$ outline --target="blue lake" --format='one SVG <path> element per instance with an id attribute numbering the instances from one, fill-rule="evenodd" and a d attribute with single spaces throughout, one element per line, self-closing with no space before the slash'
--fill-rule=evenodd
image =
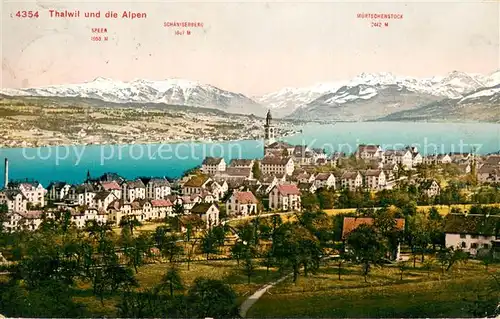
<path id="1" fill-rule="evenodd" d="M 94 177 L 107 172 L 115 172 L 127 178 L 133 178 L 137 176 L 158 176 L 179 177 L 186 170 L 201 164 L 205 156 L 222 156 L 228 161 L 233 158 L 258 158 L 263 156 L 263 141 L 247 141 L 219 143 L 194 143 L 134 145 L 102 145 L 25 148 L 0 148 L 0 158 L 8 157 L 9 161 L 9 179 L 36 179 L 46 186 L 52 181 L 63 180 L 73 183 L 81 182 L 85 177 L 88 169 Z M 316 124 L 309 124 L 302 127 L 302 133 L 282 139 L 290 143 L 325 148 L 328 153 L 339 150 L 348 153 L 354 151 L 358 144 L 379 144 L 386 149 L 402 148 L 406 145 L 416 145 L 423 155 L 436 153 L 470 151 L 474 148 L 479 155 L 500 151 L 500 124 L 478 123 L 423 123 L 381 122 L 362 122 L 360 123 L 339 123 L 326 125 Z M 4 169 L 3 164 L 0 168 L 0 185 L 4 184 Z"/>

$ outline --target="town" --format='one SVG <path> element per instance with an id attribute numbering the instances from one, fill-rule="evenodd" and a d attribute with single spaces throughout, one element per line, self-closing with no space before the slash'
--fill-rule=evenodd
<path id="1" fill-rule="evenodd" d="M 432 267 L 438 267 L 439 282 L 454 266 L 467 273 L 470 266 L 470 277 L 490 282 L 474 263 L 480 261 L 498 275 L 497 263 L 500 257 L 500 194 L 497 187 L 500 180 L 500 155 L 480 156 L 472 152 L 422 155 L 416 147 L 410 145 L 402 149 L 386 150 L 377 145 L 359 145 L 353 154 L 333 153 L 277 140 L 276 128 L 269 111 L 264 124 L 264 158 L 257 159 L 225 159 L 221 157 L 206 157 L 200 166 L 186 172 L 181 179 L 171 180 L 164 177 L 140 177 L 127 179 L 115 173 L 107 173 L 97 177 L 88 172 L 81 184 L 73 185 L 57 180 L 46 186 L 32 180 L 9 180 L 9 161 L 5 158 L 5 184 L 0 193 L 2 231 L 8 236 L 18 233 L 29 234 L 43 233 L 58 223 L 73 227 L 75 232 L 88 232 L 98 240 L 107 238 L 105 227 L 123 232 L 116 245 L 130 245 L 117 247 L 117 261 L 125 258 L 137 273 L 152 251 L 166 258 L 172 265 L 174 260 L 192 262 L 202 260 L 208 268 L 210 258 L 236 260 L 250 284 L 259 266 L 253 260 L 262 259 L 266 274 L 273 268 L 277 277 L 284 276 L 283 269 L 290 269 L 295 287 L 303 267 L 304 280 L 309 280 L 308 271 L 316 271 L 331 258 L 340 280 L 344 267 L 362 266 L 361 273 L 367 285 L 371 273 L 383 271 L 372 268 L 385 262 L 402 277 L 414 269 L 426 269 L 428 275 L 412 274 L 419 278 L 431 278 Z M 498 314 L 500 287 L 496 286 L 486 299 L 478 295 L 473 297 L 481 299 L 481 310 L 445 313 L 451 316 L 473 316 Z M 249 313 L 256 316 L 271 314 L 278 317 L 293 314 L 284 310 L 276 310 L 287 296 L 279 295 L 260 299 Z M 245 316 L 252 304 L 244 298 L 221 313 L 214 310 L 202 315 L 220 317 Z M 2 251 L 4 263 L 25 265 L 6 246 Z M 129 256 L 126 248 L 141 244 L 147 248 Z M 93 282 L 95 295 L 104 303 L 105 293 Z M 142 316 L 134 310 L 121 308 L 119 315 Z M 317 312 L 306 307 L 299 311 L 305 316 L 314 316 Z M 121 282 L 108 288 L 114 292 L 125 282 Z M 166 315 L 148 308 L 152 316 Z M 146 236 L 157 238 L 148 246 Z M 411 316 L 406 312 L 396 312 L 395 316 Z M 123 297 L 129 308 L 135 302 Z M 374 316 L 380 312 L 365 312 L 364 316 Z M 174 287 L 170 278 L 170 294 L 174 295 Z M 94 254 L 103 257 L 104 251 L 97 250 Z M 139 231 L 143 226 L 153 232 Z M 99 266 L 109 261 L 101 258 Z M 178 315 L 199 315 L 189 312 Z M 434 266 L 428 261 L 436 259 Z"/>

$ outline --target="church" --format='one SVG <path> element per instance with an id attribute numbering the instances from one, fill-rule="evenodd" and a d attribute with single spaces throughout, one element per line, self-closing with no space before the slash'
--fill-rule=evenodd
<path id="1" fill-rule="evenodd" d="M 276 130 L 272 122 L 272 115 L 269 109 L 266 116 L 266 121 L 264 127 L 264 156 L 272 155 L 275 156 L 282 156 L 285 152 L 289 156 L 293 154 L 295 146 L 285 142 L 280 141 L 276 141 Z"/>

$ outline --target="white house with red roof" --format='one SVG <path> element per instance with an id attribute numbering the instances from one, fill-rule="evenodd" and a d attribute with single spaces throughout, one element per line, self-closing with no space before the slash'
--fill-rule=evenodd
<path id="1" fill-rule="evenodd" d="M 151 204 L 152 208 L 151 217 L 153 219 L 163 219 L 168 216 L 173 216 L 172 214 L 173 206 L 172 202 L 168 199 L 153 199 L 155 200 L 151 200 Z"/>
<path id="2" fill-rule="evenodd" d="M 269 208 L 273 210 L 290 211 L 301 211 L 301 202 L 300 191 L 297 185 L 291 184 L 281 184 L 273 187 L 273 188 L 269 194 Z"/>
<path id="3" fill-rule="evenodd" d="M 101 182 L 101 188 L 106 191 L 108 191 L 112 193 L 119 199 L 123 198 L 122 197 L 122 188 L 116 181 L 104 182 L 105 181 Z"/>
<path id="4" fill-rule="evenodd" d="M 257 199 L 251 191 L 235 191 L 231 196 L 226 202 L 227 214 L 231 216 L 245 217 L 249 215 L 256 214 L 258 213 L 258 205 L 259 201 Z"/>

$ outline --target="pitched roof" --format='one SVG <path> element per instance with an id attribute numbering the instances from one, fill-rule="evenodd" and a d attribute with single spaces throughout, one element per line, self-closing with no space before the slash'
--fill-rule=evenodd
<path id="1" fill-rule="evenodd" d="M 342 179 L 353 179 L 357 178 L 357 177 L 359 173 L 360 172 L 354 171 L 348 171 L 344 172 L 341 176 Z"/>
<path id="2" fill-rule="evenodd" d="M 298 183 L 297 187 L 302 191 L 308 191 L 315 185 L 312 183 Z"/>
<path id="3" fill-rule="evenodd" d="M 246 167 L 228 167 L 225 172 L 225 175 L 232 176 L 240 176 L 245 177 L 250 176 L 251 172 L 252 172 L 252 168 Z"/>
<path id="4" fill-rule="evenodd" d="M 378 151 L 380 146 L 381 145 L 372 145 L 360 144 L 358 147 L 358 151 L 361 152 L 374 153 Z"/>
<path id="5" fill-rule="evenodd" d="M 191 177 L 184 185 L 184 187 L 200 187 L 206 182 L 209 180 L 209 177 L 205 175 L 198 175 Z"/>
<path id="6" fill-rule="evenodd" d="M 365 177 L 366 176 L 371 176 L 376 177 L 381 176 L 379 175 L 383 172 L 381 170 L 377 169 L 369 169 L 364 172 Z"/>
<path id="7" fill-rule="evenodd" d="M 294 146 L 286 142 L 278 141 L 269 145 L 267 148 L 274 149 L 281 149 L 286 148 L 286 149 L 294 147 Z"/>
<path id="8" fill-rule="evenodd" d="M 170 200 L 166 199 L 160 199 L 158 200 L 151 200 L 151 203 L 153 207 L 166 207 L 173 206 L 172 202 Z"/>
<path id="9" fill-rule="evenodd" d="M 238 201 L 239 204 L 257 204 L 258 202 L 257 198 L 256 198 L 252 192 L 248 191 L 237 191 L 233 193 L 233 195 Z"/>
<path id="10" fill-rule="evenodd" d="M 54 189 L 59 190 L 62 189 L 66 184 L 67 186 L 67 183 L 62 181 L 55 181 L 57 182 L 52 182 L 48 185 L 47 189 L 56 188 Z"/>
<path id="11" fill-rule="evenodd" d="M 105 200 L 111 193 L 112 192 L 106 191 L 101 191 L 96 193 L 94 199 L 97 200 Z"/>
<path id="12" fill-rule="evenodd" d="M 439 182 L 438 184 L 435 180 L 429 179 L 421 181 L 420 186 L 423 189 L 428 189 L 434 184 L 432 183 L 436 183 L 438 186 L 439 188 Z"/>
<path id="13" fill-rule="evenodd" d="M 127 181 L 127 187 L 128 189 L 135 188 L 145 188 L 145 186 L 141 179 L 137 179 L 135 180 Z"/>
<path id="14" fill-rule="evenodd" d="M 21 195 L 23 199 L 27 199 L 26 198 L 22 192 L 20 190 L 16 189 L 7 189 L 4 191 L 6 196 L 9 200 L 15 200 L 15 198 L 17 195 Z"/>
<path id="15" fill-rule="evenodd" d="M 210 207 L 215 204 L 209 203 L 196 203 L 191 210 L 191 213 L 194 214 L 206 214 Z"/>
<path id="16" fill-rule="evenodd" d="M 315 178 L 315 180 L 324 181 L 328 180 L 328 178 L 333 174 L 329 173 L 318 173 Z"/>
<path id="17" fill-rule="evenodd" d="M 207 157 L 203 160 L 202 164 L 205 165 L 219 165 L 223 159 L 222 157 Z"/>
<path id="18" fill-rule="evenodd" d="M 483 215 L 479 215 L 447 214 L 444 219 L 444 233 L 463 234 L 467 234 L 489 236 L 494 236 L 500 234 L 500 215 L 492 215 L 488 217 Z"/>
<path id="19" fill-rule="evenodd" d="M 343 223 L 342 236 L 343 239 L 351 232 L 357 228 L 361 225 L 372 225 L 374 221 L 374 219 L 373 218 L 365 217 L 344 217 Z M 405 226 L 405 219 L 401 218 L 397 218 L 395 219 L 396 223 L 396 228 L 401 231 L 404 230 Z"/>
<path id="20" fill-rule="evenodd" d="M 264 165 L 285 165 L 289 162 L 291 158 L 289 157 L 282 157 L 266 156 L 261 160 L 261 164 Z"/>
<path id="21" fill-rule="evenodd" d="M 108 182 L 101 182 L 101 184 L 104 190 L 121 190 L 121 188 L 119 184 L 115 181 L 112 181 Z"/>
<path id="22" fill-rule="evenodd" d="M 37 211 L 30 211 L 20 212 L 16 213 L 18 214 L 22 217 L 26 219 L 37 219 L 42 218 L 43 212 L 44 211 L 35 210 Z"/>
<path id="23" fill-rule="evenodd" d="M 279 193 L 284 196 L 291 195 L 300 195 L 300 191 L 298 187 L 296 185 L 292 184 L 281 184 L 277 186 L 277 188 Z"/>
<path id="24" fill-rule="evenodd" d="M 147 184 L 150 185 L 150 184 L 154 186 L 152 187 L 170 186 L 170 183 L 166 178 L 154 177 L 150 179 Z"/>
<path id="25" fill-rule="evenodd" d="M 251 166 L 254 160 L 250 159 L 232 159 L 230 163 L 230 166 L 233 167 L 241 167 L 239 166 L 249 167 Z"/>

